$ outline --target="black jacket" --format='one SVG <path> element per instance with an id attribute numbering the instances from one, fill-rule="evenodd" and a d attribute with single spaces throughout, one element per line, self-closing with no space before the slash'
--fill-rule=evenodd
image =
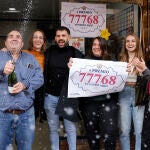
<path id="1" fill-rule="evenodd" d="M 66 73 L 65 79 L 61 80 L 63 81 L 62 85 L 60 84 L 59 86 L 61 86 L 61 89 L 59 97 L 59 99 L 56 109 L 55 113 L 61 117 L 68 120 L 75 122 L 79 120 L 80 120 L 80 118 L 78 112 L 78 99 L 73 99 L 67 98 L 68 88 L 68 82 L 69 70 L 68 73 Z M 69 46 L 69 48 L 72 52 L 70 56 L 68 57 L 81 58 L 84 56 L 79 50 L 78 50 L 73 47 Z M 55 91 L 51 91 L 54 93 L 49 93 L 53 95 L 56 93 L 57 94 Z M 48 79 L 46 76 L 46 82 L 48 82 L 47 79 Z M 48 89 L 46 89 L 46 92 L 48 92 Z M 67 68 L 67 63 L 66 66 Z M 51 53 L 50 51 L 49 53 Z M 57 61 L 59 61 L 58 59 Z M 57 87 L 59 88 L 60 88 L 60 87 Z"/>
<path id="2" fill-rule="evenodd" d="M 64 83 L 64 84 L 62 88 L 58 103 L 56 109 L 55 113 L 59 115 L 61 117 L 65 119 L 69 120 L 73 122 L 76 122 L 82 119 L 81 118 L 79 111 L 78 105 L 79 99 L 77 98 L 67 98 L 68 88 L 68 81 L 67 79 Z"/>
<path id="3" fill-rule="evenodd" d="M 75 53 L 80 56 L 80 55 L 82 56 L 81 52 L 76 49 L 75 48 L 71 46 L 67 46 L 63 48 L 59 48 L 57 45 L 53 45 L 55 46 L 52 46 L 48 49 L 46 50 L 45 59 L 45 69 L 44 67 L 45 73 L 44 72 L 45 80 L 45 89 L 46 93 L 52 94 L 52 95 L 56 96 L 60 96 L 60 94 L 64 81 L 64 79 L 65 81 L 67 76 L 68 78 L 69 70 L 69 69 L 67 65 L 68 62 L 70 57 L 74 57 Z"/>

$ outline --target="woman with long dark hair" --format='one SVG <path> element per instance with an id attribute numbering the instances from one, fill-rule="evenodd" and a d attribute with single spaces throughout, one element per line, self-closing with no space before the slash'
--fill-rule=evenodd
<path id="1" fill-rule="evenodd" d="M 88 142 L 90 149 L 91 150 L 99 150 L 100 148 L 100 140 L 102 137 L 104 144 L 104 149 L 107 150 L 115 150 L 116 148 L 116 141 L 118 134 L 117 130 L 118 114 L 118 107 L 117 102 L 118 104 L 118 98 L 117 93 L 111 93 L 113 94 L 108 94 L 91 97 L 88 97 L 80 98 L 80 108 L 81 114 L 83 118 L 87 135 Z M 85 57 L 85 59 L 100 60 L 111 60 L 111 58 L 108 54 L 107 51 L 107 47 L 106 40 L 100 37 L 97 37 L 93 39 L 91 49 L 89 52 L 88 56 Z M 69 67 L 71 67 L 73 62 L 70 58 L 70 62 L 68 64 Z"/>

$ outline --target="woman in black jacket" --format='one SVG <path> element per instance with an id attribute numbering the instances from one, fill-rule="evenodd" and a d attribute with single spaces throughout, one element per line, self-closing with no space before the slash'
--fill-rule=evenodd
<path id="1" fill-rule="evenodd" d="M 150 148 L 150 108 L 149 104 L 150 96 L 150 89 L 147 89 L 147 99 L 148 99 L 146 104 L 145 107 L 144 115 L 143 126 L 142 131 L 141 150 L 149 150 Z M 150 67 L 147 62 L 147 67 L 143 59 L 139 60 L 140 59 L 136 58 L 133 61 L 133 62 L 137 70 L 141 73 L 142 73 L 144 79 L 148 81 L 146 82 L 149 82 L 150 85 L 150 71 L 149 69 Z"/>
<path id="2" fill-rule="evenodd" d="M 118 116 L 118 98 L 117 93 L 113 93 L 111 94 L 101 95 L 92 97 L 88 97 L 80 98 L 80 110 L 84 121 L 85 127 L 87 133 L 88 145 L 89 143 L 90 150 L 99 150 L 100 148 L 100 138 L 102 138 L 104 143 L 104 149 L 107 150 L 115 150 L 116 146 L 117 131 L 118 130 L 117 126 Z M 112 58 L 108 55 L 107 50 L 106 40 L 100 37 L 97 37 L 93 39 L 91 51 L 90 51 L 88 56 L 84 58 L 86 59 L 101 60 L 109 60 Z M 71 67 L 73 62 L 71 58 L 67 66 Z"/>

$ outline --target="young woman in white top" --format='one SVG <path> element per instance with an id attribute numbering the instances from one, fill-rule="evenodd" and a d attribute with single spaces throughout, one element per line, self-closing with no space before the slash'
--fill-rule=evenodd
<path id="1" fill-rule="evenodd" d="M 141 150 L 141 135 L 143 122 L 144 112 L 144 106 L 136 106 L 135 108 L 135 88 L 137 77 L 138 73 L 139 74 L 138 70 L 134 67 L 133 62 L 134 58 L 139 58 L 139 59 L 143 58 L 143 53 L 140 44 L 139 38 L 133 33 L 129 33 L 125 38 L 124 43 L 120 56 L 120 61 L 127 62 L 129 63 L 128 66 L 129 71 L 130 69 L 124 90 L 119 93 L 119 105 L 120 109 L 119 113 L 120 131 L 120 141 L 121 149 L 124 150 L 130 150 L 130 140 L 131 122 L 133 121 L 134 132 L 135 136 L 135 150 Z"/>

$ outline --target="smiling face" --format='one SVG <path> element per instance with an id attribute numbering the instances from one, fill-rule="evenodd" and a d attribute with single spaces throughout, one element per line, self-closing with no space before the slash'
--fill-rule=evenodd
<path id="1" fill-rule="evenodd" d="M 19 53 L 23 46 L 23 40 L 21 34 L 17 31 L 10 31 L 12 32 L 8 33 L 7 38 L 5 42 L 5 45 L 7 49 L 11 51 L 11 53 Z"/>
<path id="2" fill-rule="evenodd" d="M 137 44 L 136 39 L 134 36 L 130 35 L 128 36 L 127 37 L 125 41 L 125 46 L 128 52 L 135 52 L 136 48 L 137 48 Z"/>
<path id="3" fill-rule="evenodd" d="M 56 42 L 60 48 L 62 48 L 68 45 L 70 37 L 70 36 L 67 32 L 66 30 L 58 30 L 56 31 L 55 40 Z"/>
<path id="4" fill-rule="evenodd" d="M 44 43 L 44 36 L 42 32 L 38 31 L 36 31 L 35 33 L 34 31 L 33 38 L 33 49 L 35 49 L 37 51 L 41 51 L 41 49 Z"/>
<path id="5" fill-rule="evenodd" d="M 128 33 L 124 40 L 124 41 L 121 53 L 120 54 L 120 61 L 127 62 L 128 62 L 132 61 L 134 57 L 141 58 L 143 58 L 143 51 L 141 45 L 140 39 L 139 38 L 135 33 L 131 32 L 132 33 Z"/>
<path id="6" fill-rule="evenodd" d="M 102 55 L 102 51 L 100 47 L 100 44 L 98 39 L 95 39 L 93 42 L 92 49 L 93 55 L 97 57 L 101 57 Z"/>

